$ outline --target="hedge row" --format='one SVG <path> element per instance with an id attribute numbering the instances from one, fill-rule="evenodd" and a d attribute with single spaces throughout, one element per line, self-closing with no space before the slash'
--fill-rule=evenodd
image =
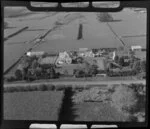
<path id="1" fill-rule="evenodd" d="M 91 88 L 91 86 L 76 85 L 59 85 L 45 84 L 41 84 L 39 85 L 32 85 L 20 86 L 16 86 L 4 87 L 4 92 L 22 92 L 37 91 L 60 91 L 64 90 L 69 87 L 72 87 L 73 90 L 82 90 Z"/>

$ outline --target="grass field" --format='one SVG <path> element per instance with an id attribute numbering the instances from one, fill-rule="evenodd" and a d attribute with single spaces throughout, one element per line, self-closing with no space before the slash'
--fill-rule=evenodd
<path id="1" fill-rule="evenodd" d="M 23 92 L 5 93 L 4 96 L 4 119 L 7 120 L 58 120 L 59 110 L 61 106 L 63 96 L 63 92 L 61 91 L 56 91 L 58 92 L 52 91 L 34 91 L 32 92 Z"/>
<path id="2" fill-rule="evenodd" d="M 95 102 L 86 102 L 82 103 L 78 105 L 76 105 L 73 107 L 75 111 L 74 111 L 77 117 L 76 116 L 75 121 L 110 121 L 108 122 L 113 121 L 127 121 L 127 116 L 126 116 L 119 112 L 113 107 L 109 106 L 111 105 L 107 103 L 107 104 L 102 103 L 98 102 L 99 103 Z"/>
<path id="3" fill-rule="evenodd" d="M 138 121 L 142 121 L 146 118 L 139 115 L 145 113 L 145 86 L 142 84 L 131 84 L 130 87 L 132 86 L 133 92 L 125 90 L 129 85 L 122 84 L 112 85 L 86 85 L 88 86 L 80 85 L 52 85 L 48 85 L 37 85 L 33 86 L 29 85 L 27 86 L 5 87 L 4 92 L 4 119 L 9 120 L 13 119 L 16 120 L 59 120 L 66 121 L 64 120 L 71 121 L 108 121 L 123 122 L 132 121 L 131 117 L 132 118 L 139 119 Z M 136 105 L 134 105 L 134 111 L 130 112 L 123 112 L 122 104 L 128 105 L 128 103 L 131 104 L 133 99 L 136 99 Z M 122 87 L 119 91 L 119 95 L 116 91 Z M 128 92 L 130 97 L 127 98 Z"/>

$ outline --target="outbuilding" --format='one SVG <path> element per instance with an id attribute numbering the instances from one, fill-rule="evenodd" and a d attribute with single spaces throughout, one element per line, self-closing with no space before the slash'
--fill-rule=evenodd
<path id="1" fill-rule="evenodd" d="M 142 48 L 143 47 L 136 45 L 138 46 L 131 46 L 131 49 L 132 51 L 137 50 L 141 50 Z"/>
<path id="2" fill-rule="evenodd" d="M 28 56 L 41 56 L 45 54 L 45 52 L 44 51 L 40 51 L 32 52 L 30 51 L 25 54 Z"/>

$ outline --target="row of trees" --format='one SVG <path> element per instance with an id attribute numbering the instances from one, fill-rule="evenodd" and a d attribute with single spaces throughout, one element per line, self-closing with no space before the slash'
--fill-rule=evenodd
<path id="1" fill-rule="evenodd" d="M 79 67 L 76 69 L 74 69 L 74 76 L 78 78 L 79 77 L 89 77 L 96 76 L 96 75 L 98 72 L 98 66 L 94 64 L 90 64 L 87 62 L 85 62 L 84 65 L 84 67 Z"/>
<path id="2" fill-rule="evenodd" d="M 142 60 L 138 60 L 134 61 L 134 62 L 129 64 L 128 67 L 123 67 L 109 70 L 108 68 L 107 72 L 107 75 L 110 76 L 134 76 L 139 74 L 142 73 L 146 72 L 146 60 L 140 61 Z"/>
<path id="3" fill-rule="evenodd" d="M 20 66 L 15 72 L 16 79 L 19 80 L 31 80 L 44 79 L 55 78 L 57 77 L 57 73 L 55 71 L 55 66 L 51 64 L 44 64 L 40 65 L 38 62 L 38 59 L 40 59 L 35 56 L 31 56 L 33 57 L 26 57 L 23 59 L 21 64 L 19 64 Z"/>
<path id="4" fill-rule="evenodd" d="M 17 80 L 29 80 L 46 79 L 58 78 L 60 76 L 60 72 L 56 73 L 56 66 L 51 64 L 46 64 L 40 65 L 38 61 L 40 59 L 35 56 L 31 56 L 33 57 L 24 57 L 24 58 L 18 68 L 15 72 L 15 76 Z M 73 75 L 76 77 L 86 77 L 95 76 L 98 72 L 97 67 L 98 66 L 94 64 L 90 64 L 87 62 L 81 57 L 76 57 L 73 61 L 78 64 L 83 64 L 80 66 L 85 66 L 83 67 L 79 67 L 75 69 L 74 70 Z M 67 72 L 63 74 L 65 75 Z"/>
<path id="5" fill-rule="evenodd" d="M 16 70 L 15 75 L 18 81 L 19 80 L 26 80 L 30 81 L 31 80 L 46 79 L 50 79 L 55 78 L 57 77 L 57 73 L 55 71 L 54 66 L 48 65 L 50 66 L 41 66 L 34 68 L 36 69 L 30 68 L 23 68 L 22 70 L 18 69 Z"/>
<path id="6" fill-rule="evenodd" d="M 81 57 L 74 59 L 74 63 L 78 63 L 83 64 L 73 70 L 73 75 L 78 78 L 79 77 L 89 77 L 96 76 L 96 74 L 101 73 L 105 73 L 109 76 L 134 76 L 140 73 L 146 72 L 146 60 L 140 61 L 142 60 L 136 60 L 132 62 L 130 60 L 130 64 L 129 67 L 125 67 L 121 66 L 120 62 L 124 59 L 122 58 L 118 59 L 114 59 L 118 61 L 121 67 L 112 69 L 108 69 L 107 71 L 99 71 L 96 63 L 91 64 L 87 62 Z M 35 56 L 31 57 L 26 57 L 23 59 L 21 64 L 19 64 L 19 66 L 15 72 L 16 81 L 17 80 L 29 80 L 46 79 L 59 78 L 60 74 L 59 71 L 57 74 L 56 71 L 56 66 L 51 64 L 46 64 L 40 65 L 38 61 L 40 59 Z M 128 69 L 125 69 L 126 68 Z M 116 70 L 117 69 L 119 70 Z"/>
<path id="7" fill-rule="evenodd" d="M 137 73 L 133 70 L 129 70 L 125 71 L 118 70 L 118 71 L 113 72 L 115 71 L 109 71 L 108 70 L 107 75 L 111 77 L 120 76 L 118 77 L 125 76 L 135 76 L 136 74 Z"/>
<path id="8" fill-rule="evenodd" d="M 115 62 L 115 63 L 119 64 L 119 65 L 124 67 L 125 66 L 129 66 L 131 62 L 130 60 L 129 57 L 125 56 L 118 57 L 120 56 L 116 55 L 114 60 Z M 129 61 L 126 62 L 125 60 L 129 60 Z"/>

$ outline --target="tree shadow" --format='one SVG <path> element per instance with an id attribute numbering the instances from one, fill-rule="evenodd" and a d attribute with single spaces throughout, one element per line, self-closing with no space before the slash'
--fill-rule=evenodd
<path id="1" fill-rule="evenodd" d="M 78 116 L 75 114 L 76 110 L 77 109 L 73 108 L 74 103 L 72 101 L 72 97 L 74 93 L 72 90 L 72 87 L 67 87 L 69 88 L 66 88 L 64 93 L 64 97 L 62 101 L 62 105 L 59 113 L 58 121 L 74 121 L 74 119 Z"/>

